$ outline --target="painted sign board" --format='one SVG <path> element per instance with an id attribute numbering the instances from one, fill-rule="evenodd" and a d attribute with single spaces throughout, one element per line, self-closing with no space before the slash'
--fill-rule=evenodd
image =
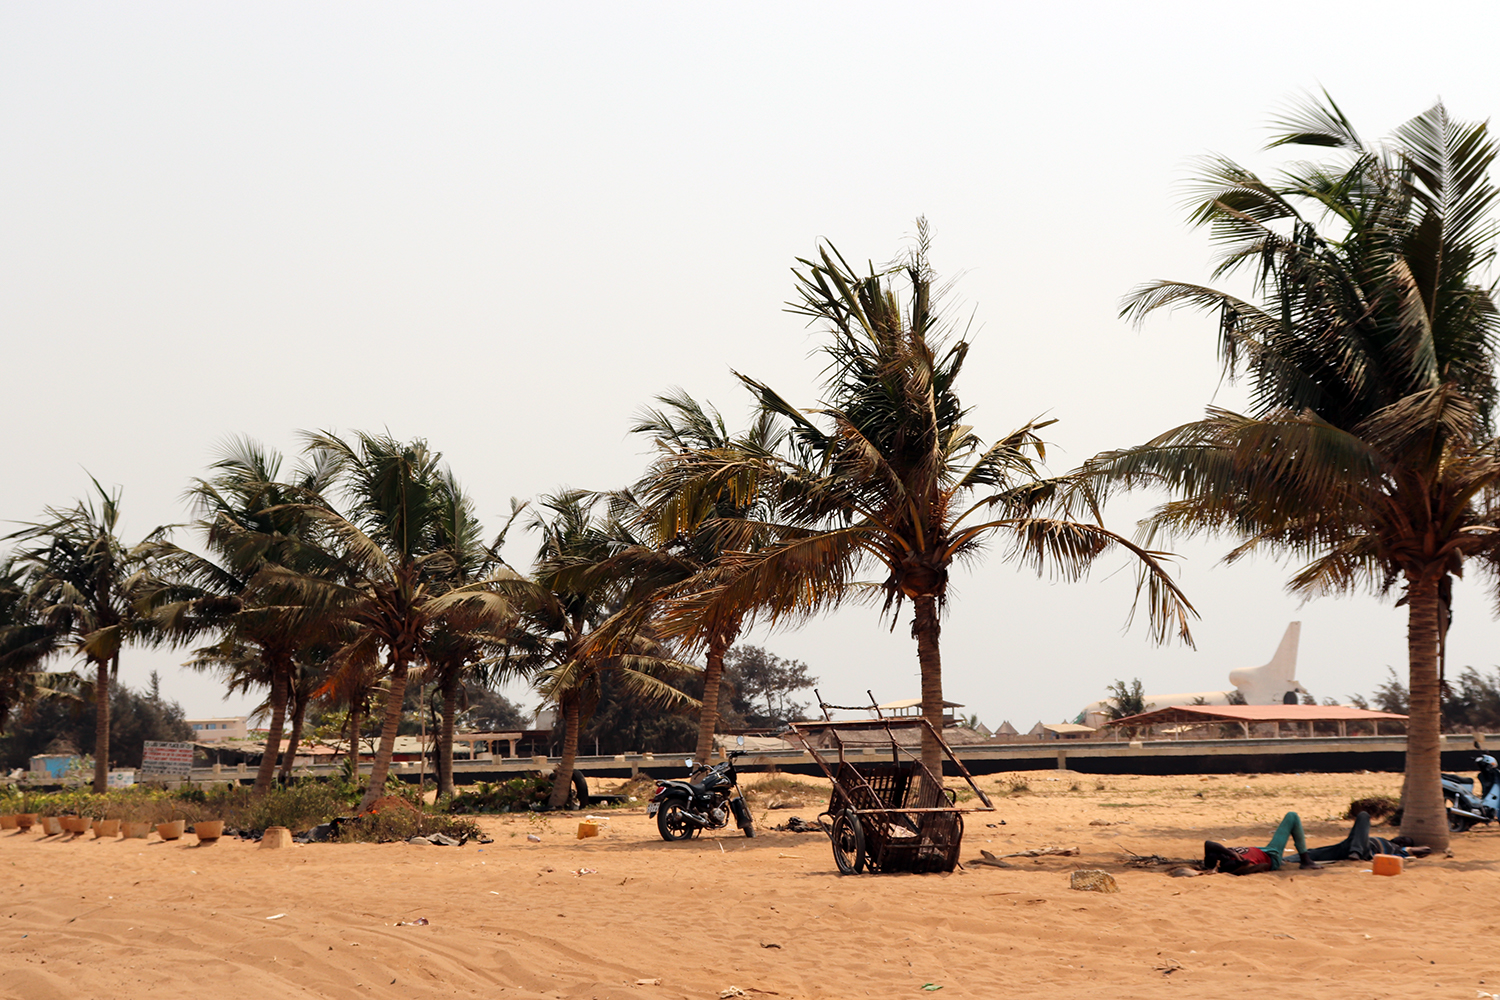
<path id="1" fill-rule="evenodd" d="M 193 755 L 193 744 L 189 742 L 168 742 L 146 741 L 144 745 L 143 762 L 139 774 L 144 778 L 186 777 L 190 775 Z"/>

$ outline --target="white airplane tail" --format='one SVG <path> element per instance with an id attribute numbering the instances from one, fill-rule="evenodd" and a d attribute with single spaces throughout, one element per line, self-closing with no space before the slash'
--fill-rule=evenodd
<path id="1" fill-rule="evenodd" d="M 1248 704 L 1281 704 L 1288 695 L 1303 692 L 1303 687 L 1295 680 L 1298 644 L 1300 637 L 1300 622 L 1294 620 L 1288 626 L 1272 658 L 1267 664 L 1257 667 L 1236 669 L 1229 673 L 1230 683 L 1243 694 Z"/>

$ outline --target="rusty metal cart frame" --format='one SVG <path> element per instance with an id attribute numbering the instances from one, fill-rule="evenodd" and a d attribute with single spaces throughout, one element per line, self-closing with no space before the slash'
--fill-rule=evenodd
<path id="1" fill-rule="evenodd" d="M 933 726 L 923 717 L 884 718 L 877 707 L 874 719 L 789 723 L 787 735 L 798 739 L 830 780 L 832 787 L 829 806 L 817 819 L 830 838 L 836 864 L 843 875 L 870 872 L 950 872 L 957 865 L 966 811 L 994 811 L 994 806 Z M 896 740 L 896 729 L 916 729 L 923 735 L 930 735 L 984 805 L 967 808 L 957 807 L 955 789 L 944 789 L 920 760 L 920 742 L 916 753 Z M 890 761 L 857 762 L 850 760 L 843 732 L 883 730 L 889 738 Z M 818 749 L 808 737 L 812 731 L 829 733 L 836 747 Z M 822 705 L 824 713 L 840 706 Z"/>

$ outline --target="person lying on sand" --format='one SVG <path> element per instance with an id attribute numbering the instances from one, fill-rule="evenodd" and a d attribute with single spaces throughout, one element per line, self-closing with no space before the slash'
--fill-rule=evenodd
<path id="1" fill-rule="evenodd" d="M 1392 855 L 1400 857 L 1425 857 L 1431 852 L 1429 847 L 1416 845 L 1412 838 L 1405 836 L 1389 839 L 1369 835 L 1371 819 L 1368 813 L 1362 811 L 1357 816 L 1349 835 L 1337 844 L 1313 848 L 1303 854 L 1303 858 L 1316 862 L 1351 860 L 1370 861 L 1376 855 Z"/>
<path id="2" fill-rule="evenodd" d="M 1300 869 L 1309 870 L 1323 868 L 1323 862 L 1349 859 L 1368 860 L 1375 854 L 1392 854 L 1419 857 L 1429 853 L 1429 848 L 1415 846 L 1409 837 L 1401 837 L 1391 840 L 1369 836 L 1370 816 L 1363 812 L 1357 817 L 1349 835 L 1337 844 L 1311 849 L 1307 847 L 1300 817 L 1294 812 L 1287 812 L 1265 848 L 1243 847 L 1230 847 L 1214 841 L 1205 841 L 1205 853 L 1201 871 L 1206 874 L 1215 871 L 1242 876 L 1282 868 L 1288 839 L 1293 841 Z"/>
<path id="3" fill-rule="evenodd" d="M 1264 848 L 1246 847 L 1230 847 L 1214 841 L 1204 841 L 1205 852 L 1202 867 L 1204 873 L 1220 872 L 1237 875 L 1246 875 L 1260 872 L 1279 870 L 1283 865 L 1283 855 L 1289 836 L 1293 841 L 1300 859 L 1299 867 L 1303 869 L 1318 869 L 1323 865 L 1304 856 L 1308 850 L 1300 817 L 1294 812 L 1287 812 L 1268 843 Z"/>

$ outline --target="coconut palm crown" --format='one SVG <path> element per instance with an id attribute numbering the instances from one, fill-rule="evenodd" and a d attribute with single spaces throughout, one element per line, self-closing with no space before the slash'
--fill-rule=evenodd
<path id="1" fill-rule="evenodd" d="M 824 405 L 804 412 L 762 382 L 740 375 L 764 411 L 787 424 L 778 449 L 685 453 L 680 474 L 713 483 L 751 482 L 770 495 L 775 543 L 727 564 L 719 587 L 678 603 L 664 625 L 676 633 L 727 605 L 773 622 L 794 621 L 872 591 L 859 577 L 869 567 L 885 574 L 875 587 L 893 621 L 904 601 L 912 601 L 924 716 L 940 731 L 943 699 L 939 632 L 952 563 L 977 557 L 995 532 L 1009 536 L 1009 558 L 1040 571 L 1077 579 L 1103 553 L 1121 549 L 1136 556 L 1146 577 L 1151 619 L 1160 638 L 1174 631 L 1187 640 L 1192 607 L 1164 571 L 1163 553 L 1149 551 L 1106 529 L 1098 519 L 1084 520 L 1048 514 L 1059 484 L 1040 473 L 1046 447 L 1039 432 L 1053 421 L 1031 421 L 987 446 L 969 425 L 955 386 L 970 344 L 952 336 L 928 262 L 929 238 L 925 221 L 919 220 L 917 245 L 905 263 L 859 276 L 831 245 L 795 271 L 798 295 L 788 310 L 807 317 L 827 333 Z M 936 745 L 923 747 L 924 762 L 937 775 L 942 752 Z M 905 284 L 904 302 L 894 278 Z"/>
<path id="2" fill-rule="evenodd" d="M 1408 611 L 1411 710 L 1403 833 L 1440 849 L 1449 839 L 1440 785 L 1439 647 L 1448 622 L 1447 595 L 1471 558 L 1493 573 L 1497 567 L 1500 449 L 1492 435 L 1497 317 L 1492 288 L 1478 279 L 1494 258 L 1496 189 L 1488 177 L 1497 150 L 1484 125 L 1455 122 L 1439 103 L 1380 143 L 1365 143 L 1336 104 L 1326 97 L 1297 107 L 1280 122 L 1272 146 L 1306 146 L 1332 152 L 1331 162 L 1297 163 L 1271 182 L 1226 159 L 1208 160 L 1196 190 L 1195 222 L 1207 226 L 1222 252 L 1214 277 L 1249 271 L 1255 300 L 1195 284 L 1160 280 L 1140 287 L 1124 303 L 1123 314 L 1139 320 L 1158 308 L 1186 304 L 1216 314 L 1226 377 L 1247 379 L 1251 403 L 1247 415 L 1210 407 L 1205 418 L 1171 429 L 1143 445 L 1098 456 L 1085 467 L 1094 490 L 1155 486 L 1172 496 L 1143 523 L 1147 538 L 1221 533 L 1239 538 L 1227 562 L 1261 551 L 1304 561 L 1288 588 L 1306 597 L 1365 589 L 1387 595 L 1399 589 Z"/>

